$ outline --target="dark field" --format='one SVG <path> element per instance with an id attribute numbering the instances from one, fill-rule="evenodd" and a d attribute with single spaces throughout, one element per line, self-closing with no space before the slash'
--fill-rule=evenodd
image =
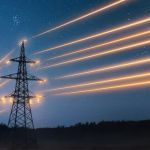
<path id="1" fill-rule="evenodd" d="M 102 122 L 98 124 L 92 123 L 82 124 L 78 124 L 74 126 L 66 128 L 62 127 L 57 128 L 37 129 L 36 131 L 38 140 L 38 144 L 39 150 L 150 150 L 150 121 L 140 121 L 138 122 Z M 8 128 L 1 126 L 0 142 L 1 144 L 0 150 L 7 149 L 5 148 L 9 146 L 10 139 L 8 140 L 5 135 L 9 132 L 10 132 Z"/>

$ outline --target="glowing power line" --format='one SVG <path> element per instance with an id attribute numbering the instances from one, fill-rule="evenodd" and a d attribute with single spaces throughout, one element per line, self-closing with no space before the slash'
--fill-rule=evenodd
<path id="1" fill-rule="evenodd" d="M 37 103 L 42 103 L 40 102 L 44 99 L 43 95 L 37 94 L 36 93 L 35 97 L 37 101 Z"/>
<path id="2" fill-rule="evenodd" d="M 2 109 L 1 111 L 0 109 L 0 114 L 4 113 L 8 110 L 6 109 Z"/>
<path id="3" fill-rule="evenodd" d="M 78 62 L 89 59 L 94 59 L 92 58 L 100 57 L 102 56 L 111 54 L 120 52 L 134 48 L 141 46 L 150 44 L 150 40 L 146 40 L 146 41 L 139 42 L 125 46 L 121 47 L 108 50 L 101 52 L 99 52 L 94 54 L 88 55 L 81 57 L 73 59 L 72 59 L 58 63 L 50 65 L 40 68 L 41 69 L 45 69 L 53 67 L 55 67 L 59 66 L 73 63 Z"/>
<path id="4" fill-rule="evenodd" d="M 4 97 L 1 98 L 2 104 L 6 104 L 6 98 Z"/>
<path id="5" fill-rule="evenodd" d="M 148 31 L 141 32 L 134 34 L 124 37 L 120 38 L 110 41 L 96 45 L 89 47 L 81 49 L 68 53 L 67 53 L 54 57 L 47 59 L 50 60 L 60 58 L 68 56 L 75 54 L 76 54 L 86 51 L 98 48 L 105 46 L 106 46 L 116 43 L 128 40 L 134 38 L 149 34 L 150 34 L 150 30 L 146 30 Z"/>
<path id="6" fill-rule="evenodd" d="M 116 69 L 120 69 L 124 68 L 129 67 L 140 65 L 148 63 L 150 63 L 150 58 L 142 58 L 144 59 L 140 59 L 136 60 L 123 63 L 109 66 L 103 67 L 98 68 L 85 71 L 79 72 L 73 74 L 69 74 L 64 76 L 58 77 L 55 79 L 63 79 L 67 78 L 76 77 L 80 76 L 93 74 L 102 72 L 107 71 L 113 70 Z"/>
<path id="7" fill-rule="evenodd" d="M 71 24 L 76 22 L 87 18 L 98 13 L 113 7 L 118 5 L 126 1 L 124 0 L 119 0 L 119 1 L 112 3 L 98 9 L 86 14 L 72 20 L 64 23 L 64 24 L 59 25 L 46 31 L 36 35 L 31 38 L 36 38 L 48 33 L 49 33 L 56 30 Z"/>
<path id="8" fill-rule="evenodd" d="M 8 62 L 8 58 L 15 50 L 16 49 L 12 49 L 9 53 L 7 53 L 4 57 L 0 59 L 0 64 L 4 62 L 8 63 L 6 62 Z"/>
<path id="9" fill-rule="evenodd" d="M 10 80 L 6 81 L 5 81 L 1 83 L 0 84 L 0 88 L 4 87 L 5 86 L 9 83 L 10 83 Z"/>
<path id="10" fill-rule="evenodd" d="M 122 26 L 119 26 L 119 27 L 104 31 L 105 32 L 102 32 L 89 36 L 82 38 L 66 43 L 56 46 L 43 50 L 37 52 L 34 54 L 39 54 L 47 52 L 53 50 L 67 46 L 82 42 L 88 40 L 92 39 L 105 35 L 115 32 L 119 31 L 133 27 L 149 22 L 150 22 L 150 17 L 147 17 L 149 18 L 138 20 L 140 21 L 134 21 L 136 22 L 126 24 Z"/>
<path id="11" fill-rule="evenodd" d="M 144 82 L 139 82 L 126 84 L 122 84 L 118 85 L 105 87 L 99 88 L 90 89 L 86 90 L 74 91 L 68 92 L 64 92 L 56 94 L 54 95 L 71 95 L 80 94 L 84 94 L 84 93 L 86 94 L 100 92 L 114 90 L 118 90 L 116 89 L 121 90 L 127 88 L 138 87 L 150 85 L 150 81 L 142 81 Z"/>
<path id="12" fill-rule="evenodd" d="M 150 76 L 150 72 L 146 72 L 144 73 L 137 74 L 131 75 L 129 75 L 121 77 L 107 79 L 101 80 L 90 82 L 89 82 L 78 84 L 73 85 L 65 86 L 59 88 L 44 90 L 41 92 L 50 92 L 69 89 L 74 89 L 82 87 L 85 87 L 93 85 L 98 85 L 106 83 L 110 83 L 118 81 L 121 81 L 133 79 L 141 78 L 145 77 Z"/>

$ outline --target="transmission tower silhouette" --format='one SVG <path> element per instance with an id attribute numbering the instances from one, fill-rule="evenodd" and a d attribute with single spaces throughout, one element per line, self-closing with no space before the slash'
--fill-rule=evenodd
<path id="1" fill-rule="evenodd" d="M 18 64 L 18 69 L 17 73 L 11 74 L 5 76 L 1 76 L 1 78 L 9 79 L 13 79 L 16 80 L 16 83 L 14 91 L 8 96 L 5 97 L 9 97 L 13 98 L 13 102 L 9 118 L 8 125 L 12 130 L 13 128 L 12 138 L 14 139 L 10 139 L 13 141 L 11 145 L 13 145 L 12 148 L 13 149 L 17 149 L 18 146 L 20 150 L 22 148 L 28 149 L 29 148 L 30 150 L 31 145 L 35 145 L 36 143 L 36 138 L 34 133 L 33 135 L 34 125 L 33 120 L 30 103 L 31 98 L 36 98 L 30 94 L 28 81 L 44 81 L 32 75 L 29 75 L 27 71 L 27 64 L 32 63 L 36 63 L 36 62 L 31 60 L 26 57 L 25 52 L 25 45 L 24 47 L 25 42 L 23 40 L 21 44 L 20 56 L 16 58 L 10 59 L 10 61 L 19 63 Z"/>

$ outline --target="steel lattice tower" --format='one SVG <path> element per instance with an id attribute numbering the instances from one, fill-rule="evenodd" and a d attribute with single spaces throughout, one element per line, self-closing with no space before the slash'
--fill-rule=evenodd
<path id="1" fill-rule="evenodd" d="M 28 144 L 27 140 L 28 141 L 32 142 L 30 141 L 32 140 L 28 139 L 29 137 L 27 134 L 27 130 L 34 129 L 34 125 L 32 115 L 30 104 L 30 99 L 34 97 L 35 96 L 31 96 L 29 91 L 28 82 L 29 81 L 33 80 L 34 81 L 42 81 L 42 80 L 34 76 L 28 74 L 27 69 L 27 64 L 30 63 L 36 63 L 36 62 L 31 60 L 26 57 L 25 53 L 24 40 L 21 44 L 20 56 L 16 58 L 9 60 L 18 63 L 18 69 L 17 73 L 11 74 L 4 76 L 3 76 L 0 78 L 12 79 L 16 80 L 16 84 L 14 92 L 7 97 L 13 97 L 13 102 L 11 111 L 9 119 L 8 124 L 9 127 L 15 129 L 15 133 L 19 128 L 19 133 L 21 128 L 22 129 L 26 132 L 23 133 L 25 145 L 27 146 Z M 16 136 L 20 137 L 18 135 Z M 16 141 L 15 142 L 17 145 Z"/>

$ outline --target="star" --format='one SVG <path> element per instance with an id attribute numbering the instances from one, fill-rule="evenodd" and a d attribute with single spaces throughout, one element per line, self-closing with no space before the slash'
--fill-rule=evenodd
<path id="1" fill-rule="evenodd" d="M 21 17 L 17 15 L 16 15 L 12 17 L 13 25 L 16 26 L 20 25 L 21 23 Z"/>

